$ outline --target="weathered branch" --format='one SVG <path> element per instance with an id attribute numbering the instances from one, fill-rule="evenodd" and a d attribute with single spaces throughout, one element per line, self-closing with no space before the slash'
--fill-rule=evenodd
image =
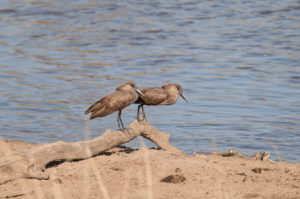
<path id="1" fill-rule="evenodd" d="M 169 151 L 176 154 L 187 155 L 187 154 L 181 151 L 169 143 L 169 140 L 170 134 L 160 131 L 151 126 L 149 123 L 145 122 L 142 124 L 144 125 L 144 129 L 141 135 L 145 138 L 150 140 L 151 141 L 159 147 L 164 150 Z"/>
<path id="2" fill-rule="evenodd" d="M 7 162 L 0 164 L 0 173 L 3 173 L 7 175 L 0 176 L 0 185 L 7 182 L 20 178 L 27 178 L 48 179 L 48 174 L 44 170 L 49 162 L 64 160 L 69 161 L 81 159 L 86 159 L 124 143 L 128 142 L 138 136 L 142 136 L 150 140 L 162 149 L 180 155 L 184 155 L 184 153 L 169 143 L 169 139 L 170 135 L 156 129 L 145 121 L 138 121 L 136 120 L 130 124 L 126 131 L 114 131 L 108 130 L 101 136 L 91 140 L 75 142 L 64 142 L 60 141 L 55 143 L 46 144 L 21 154 L 16 154 Z"/>

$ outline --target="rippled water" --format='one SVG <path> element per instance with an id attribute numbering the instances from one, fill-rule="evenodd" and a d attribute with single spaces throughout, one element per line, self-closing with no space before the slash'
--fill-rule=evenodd
<path id="1" fill-rule="evenodd" d="M 87 122 L 83 113 L 86 108 L 101 97 L 113 91 L 118 85 L 128 81 L 133 81 L 140 87 L 158 87 L 166 83 L 176 82 L 182 85 L 189 104 L 180 99 L 174 106 L 145 107 L 148 120 L 151 124 L 159 129 L 170 133 L 172 144 L 189 153 L 193 151 L 202 152 L 221 151 L 234 148 L 239 149 L 248 155 L 258 151 L 270 151 L 273 159 L 300 162 L 300 29 L 300 1 L 220 1 L 111 1 L 81 0 L 21 1 L 1 0 L 0 9 L 0 137 L 42 143 L 60 140 L 75 141 L 85 139 L 85 128 L 90 125 L 91 137 L 99 136 L 106 129 L 117 129 L 116 114 Z M 133 121 L 136 114 L 136 105 L 132 105 L 123 111 L 123 121 L 127 124 Z M 134 141 L 129 144 L 138 147 L 138 142 Z"/>

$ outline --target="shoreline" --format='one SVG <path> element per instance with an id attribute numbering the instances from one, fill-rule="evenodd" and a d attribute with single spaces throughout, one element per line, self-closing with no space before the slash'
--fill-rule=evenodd
<path id="1" fill-rule="evenodd" d="M 162 150 L 143 148 L 135 150 L 128 148 L 118 147 L 89 159 L 77 161 L 67 162 L 52 165 L 46 169 L 50 176 L 48 180 L 25 179 L 23 178 L 0 185 L 0 198 L 118 198 L 279 198 L 300 198 L 300 163 L 281 162 L 256 160 L 252 158 L 240 156 L 223 156 L 219 154 L 197 154 L 191 157 L 182 157 Z M 0 164 L 8 160 L 13 153 L 23 152 L 39 146 L 44 145 L 19 141 L 0 139 Z"/>

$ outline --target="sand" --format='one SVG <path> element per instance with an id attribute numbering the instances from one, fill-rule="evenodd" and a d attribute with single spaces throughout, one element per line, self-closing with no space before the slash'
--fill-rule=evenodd
<path id="1" fill-rule="evenodd" d="M 49 180 L 26 179 L 20 179 L 0 185 L 0 198 L 48 198 L 65 198 L 80 199 L 84 198 L 149 199 L 163 199 L 176 198 L 180 199 L 207 198 L 243 198 L 247 199 L 254 198 L 300 199 L 300 163 L 294 163 L 255 160 L 254 158 L 232 156 L 224 157 L 219 154 L 198 154 L 192 157 L 183 157 L 161 150 L 144 148 L 137 150 L 119 147 L 115 148 L 95 157 L 85 160 L 52 164 L 46 170 L 50 175 Z M 4 140 L 0 149 L 0 164 L 8 160 L 11 152 L 20 152 L 29 150 L 40 145 L 17 141 L 10 141 Z"/>

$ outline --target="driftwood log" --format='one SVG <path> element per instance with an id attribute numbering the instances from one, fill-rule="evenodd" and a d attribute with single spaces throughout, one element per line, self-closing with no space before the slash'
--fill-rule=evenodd
<path id="1" fill-rule="evenodd" d="M 128 127 L 126 131 L 114 131 L 108 130 L 101 136 L 90 140 L 75 142 L 64 142 L 60 141 L 55 143 L 46 144 L 26 152 L 12 155 L 9 162 L 0 162 L 0 173 L 5 174 L 0 177 L 0 185 L 16 179 L 23 178 L 47 179 L 50 177 L 45 170 L 48 163 L 55 161 L 69 161 L 90 158 L 100 153 L 130 141 L 138 136 L 142 136 L 151 141 L 163 150 L 165 150 L 178 155 L 182 155 L 186 156 L 186 154 L 170 144 L 169 139 L 170 135 L 154 128 L 146 121 L 140 121 L 134 120 Z"/>

